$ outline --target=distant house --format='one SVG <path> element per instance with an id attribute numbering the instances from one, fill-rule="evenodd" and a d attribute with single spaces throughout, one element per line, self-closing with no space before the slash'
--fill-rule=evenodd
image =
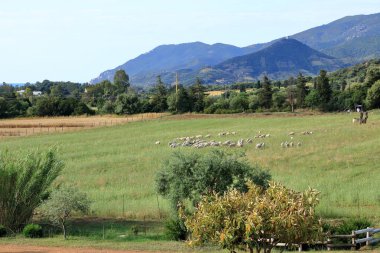
<path id="1" fill-rule="evenodd" d="M 15 92 L 17 92 L 17 94 L 22 95 L 25 93 L 25 90 L 20 90 Z"/>
<path id="2" fill-rule="evenodd" d="M 34 91 L 32 92 L 33 96 L 41 96 L 42 95 L 42 91 Z"/>

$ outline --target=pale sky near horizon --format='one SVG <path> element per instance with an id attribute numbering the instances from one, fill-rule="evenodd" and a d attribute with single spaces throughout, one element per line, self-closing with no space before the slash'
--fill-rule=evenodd
<path id="1" fill-rule="evenodd" d="M 232 0 L 191 0 L 186 1 L 174 0 L 0 0 L 0 82 L 15 83 L 43 81 L 41 80 L 87 82 L 104 71 L 115 67 L 162 44 L 173 44 L 200 41 L 211 44 L 222 43 L 244 46 L 267 41 L 293 34 L 350 15 L 380 13 L 380 0 Z"/>

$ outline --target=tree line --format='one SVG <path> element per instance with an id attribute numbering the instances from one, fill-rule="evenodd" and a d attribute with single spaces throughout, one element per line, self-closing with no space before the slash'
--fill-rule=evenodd
<path id="1" fill-rule="evenodd" d="M 364 105 L 366 109 L 380 108 L 380 60 L 373 60 L 366 63 L 361 64 L 329 74 L 322 69 L 317 77 L 304 76 L 301 72 L 296 78 L 292 77 L 282 81 L 274 81 L 265 76 L 259 81 L 247 83 L 239 83 L 225 86 L 220 95 L 213 95 L 211 91 L 222 88 L 218 86 L 207 86 L 202 84 L 202 80 L 197 78 L 194 84 L 186 87 L 180 84 L 170 85 L 163 83 L 159 75 L 155 86 L 143 89 L 131 86 L 129 77 L 124 70 L 117 71 L 112 82 L 107 80 L 93 85 L 67 82 L 52 82 L 47 80 L 23 86 L 23 93 L 17 92 L 15 87 L 6 84 L 0 85 L 0 118 L 23 116 L 56 116 L 104 114 L 116 114 L 120 115 L 153 112 L 164 112 L 181 113 L 192 112 L 213 114 L 228 113 L 276 111 L 293 111 L 297 109 L 308 109 L 326 111 L 343 111 L 353 109 L 357 104 Z M 33 91 L 42 91 L 42 96 L 33 95 Z"/>

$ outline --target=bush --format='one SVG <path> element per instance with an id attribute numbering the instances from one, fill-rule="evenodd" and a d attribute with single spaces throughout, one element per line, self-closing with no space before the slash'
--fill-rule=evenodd
<path id="1" fill-rule="evenodd" d="M 266 188 L 271 177 L 269 173 L 257 166 L 251 166 L 247 161 L 243 159 L 244 154 L 231 154 L 218 150 L 214 150 L 210 152 L 202 155 L 191 153 L 185 153 L 175 152 L 163 165 L 161 169 L 156 176 L 156 189 L 157 193 L 169 199 L 174 209 L 177 209 L 178 202 L 183 202 L 188 199 L 195 207 L 203 195 L 214 192 L 222 194 L 230 188 L 235 188 L 241 191 L 248 191 L 246 182 L 250 181 L 264 188 Z"/>
<path id="2" fill-rule="evenodd" d="M 355 230 L 363 229 L 371 226 L 371 222 L 364 218 L 351 218 L 353 219 L 346 220 L 341 224 L 336 227 L 334 232 L 337 234 L 351 234 L 352 231 Z"/>
<path id="3" fill-rule="evenodd" d="M 132 232 L 136 237 L 140 231 L 138 227 L 139 226 L 132 226 L 131 229 Z"/>
<path id="4" fill-rule="evenodd" d="M 364 218 L 350 218 L 352 219 L 344 220 L 343 222 L 336 225 L 326 224 L 324 224 L 323 228 L 324 232 L 327 232 L 328 234 L 337 235 L 350 235 L 353 231 L 362 229 L 372 226 L 371 222 Z M 351 239 L 347 238 L 337 238 L 332 240 L 335 243 L 350 243 Z M 358 238 L 364 238 L 366 234 L 360 234 L 362 235 L 358 235 Z"/>
<path id="5" fill-rule="evenodd" d="M 186 240 L 187 236 L 187 229 L 183 221 L 183 220 L 178 217 L 174 218 L 170 218 L 166 221 L 165 226 L 165 233 L 168 238 L 172 240 L 176 240 L 178 241 L 182 240 Z"/>
<path id="6" fill-rule="evenodd" d="M 49 194 L 50 186 L 55 179 L 59 174 L 64 164 L 57 159 L 55 150 L 50 150 L 46 152 L 35 151 L 25 155 L 25 153 L 18 153 L 0 152 L 0 223 L 11 230 L 15 231 L 21 229 L 32 217 L 35 209 L 40 205 L 42 201 Z"/>
<path id="7" fill-rule="evenodd" d="M 43 234 L 41 225 L 36 224 L 29 224 L 25 226 L 23 230 L 23 234 L 25 237 L 34 238 L 41 238 Z"/>
<path id="8" fill-rule="evenodd" d="M 0 237 L 3 237 L 7 235 L 7 231 L 5 227 L 2 225 L 0 225 Z"/>

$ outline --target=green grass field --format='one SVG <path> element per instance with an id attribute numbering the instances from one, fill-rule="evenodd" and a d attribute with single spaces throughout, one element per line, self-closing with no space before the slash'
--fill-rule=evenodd
<path id="1" fill-rule="evenodd" d="M 262 139 L 255 139 L 254 143 L 265 141 L 267 148 L 258 151 L 253 143 L 242 148 L 225 148 L 232 152 L 246 151 L 248 160 L 270 170 L 275 180 L 279 181 L 292 188 L 302 190 L 310 186 L 321 190 L 321 202 L 318 208 L 318 213 L 328 218 L 356 216 L 364 216 L 379 221 L 380 213 L 380 111 L 370 112 L 369 122 L 365 125 L 352 124 L 352 119 L 357 114 L 331 114 L 308 116 L 287 116 L 282 114 L 267 116 L 244 116 L 180 117 L 172 116 L 159 120 L 132 123 L 111 127 L 106 127 L 75 132 L 14 138 L 1 140 L 0 150 L 7 149 L 11 152 L 18 151 L 22 153 L 37 148 L 43 150 L 56 145 L 59 151 L 59 157 L 67 164 L 57 183 L 62 182 L 75 185 L 88 194 L 92 201 L 93 216 L 106 217 L 124 217 L 130 219 L 154 219 L 167 214 L 169 209 L 167 201 L 157 196 L 154 190 L 155 173 L 174 150 L 166 144 L 177 137 L 212 134 L 214 140 L 221 140 L 247 138 L 255 136 L 259 132 L 272 134 L 270 138 Z M 312 135 L 304 136 L 296 133 L 293 142 L 303 142 L 301 147 L 284 149 L 279 146 L 281 142 L 291 140 L 287 134 L 292 131 L 298 133 L 304 131 L 313 131 Z M 208 152 L 212 147 L 202 149 L 182 148 L 175 149 L 187 152 Z M 225 137 L 216 137 L 220 131 L 236 131 L 238 135 Z M 154 145 L 159 140 L 162 144 Z"/>

